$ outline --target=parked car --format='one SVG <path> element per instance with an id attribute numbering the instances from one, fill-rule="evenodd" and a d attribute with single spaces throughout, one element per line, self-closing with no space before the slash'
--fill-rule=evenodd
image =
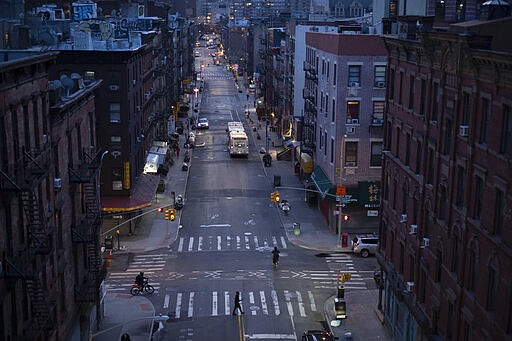
<path id="1" fill-rule="evenodd" d="M 377 235 L 373 234 L 368 235 L 359 235 L 355 237 L 352 241 L 352 249 L 354 253 L 359 254 L 364 258 L 368 257 L 371 254 L 375 254 L 377 250 L 378 242 L 379 239 Z"/>
<path id="2" fill-rule="evenodd" d="M 209 129 L 209 123 L 207 118 L 199 118 L 198 121 L 197 128 L 200 129 Z"/>
<path id="3" fill-rule="evenodd" d="M 331 332 L 322 330 L 306 330 L 303 335 L 302 338 L 303 341 L 331 341 L 338 340 L 338 338 L 334 336 Z"/>

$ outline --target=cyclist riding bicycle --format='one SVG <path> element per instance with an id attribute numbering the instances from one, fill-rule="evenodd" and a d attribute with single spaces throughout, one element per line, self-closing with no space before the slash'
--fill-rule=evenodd
<path id="1" fill-rule="evenodd" d="M 135 279 L 135 283 L 141 288 L 141 291 L 143 287 L 146 280 L 147 282 L 148 278 L 144 276 L 144 272 L 140 272 L 136 277 Z"/>

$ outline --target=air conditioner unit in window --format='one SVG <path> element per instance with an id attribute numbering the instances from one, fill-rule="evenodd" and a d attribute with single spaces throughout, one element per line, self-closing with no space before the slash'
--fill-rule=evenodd
<path id="1" fill-rule="evenodd" d="M 459 128 L 459 136 L 463 137 L 467 137 L 469 134 L 469 126 L 467 125 L 460 125 Z"/>
<path id="2" fill-rule="evenodd" d="M 414 283 L 413 281 L 410 281 L 406 282 L 406 288 L 407 292 L 411 293 L 412 291 L 413 293 L 414 287 Z"/>
<path id="3" fill-rule="evenodd" d="M 425 236 L 422 240 L 421 248 L 425 248 L 429 247 L 430 243 L 430 239 L 426 237 Z"/>
<path id="4" fill-rule="evenodd" d="M 42 144 L 47 144 L 49 140 L 49 136 L 45 134 L 43 134 L 42 137 Z"/>
<path id="5" fill-rule="evenodd" d="M 359 124 L 359 119 L 352 119 L 351 123 L 354 124 Z"/>
<path id="6" fill-rule="evenodd" d="M 407 214 L 402 214 L 400 220 L 401 223 L 403 223 L 407 222 Z"/>
<path id="7" fill-rule="evenodd" d="M 46 210 L 45 208 L 46 216 L 47 218 L 51 218 L 52 214 L 53 214 L 53 210 L 51 204 L 46 204 Z"/>
<path id="8" fill-rule="evenodd" d="M 121 152 L 119 151 L 113 151 L 112 154 L 113 157 L 116 158 L 120 156 L 121 156 Z"/>
<path id="9" fill-rule="evenodd" d="M 346 128 L 347 128 L 346 130 L 347 134 L 354 134 L 355 132 L 355 127 L 351 126 L 347 126 Z"/>
<path id="10" fill-rule="evenodd" d="M 348 90 L 347 95 L 351 97 L 356 97 L 358 94 L 358 89 L 355 87 L 352 87 L 348 88 Z"/>
<path id="11" fill-rule="evenodd" d="M 133 79 L 133 85 L 136 85 L 136 81 L 137 83 L 136 79 Z"/>
<path id="12" fill-rule="evenodd" d="M 418 225 L 416 224 L 411 224 L 409 227 L 409 234 L 413 235 L 418 233 Z"/>
<path id="13" fill-rule="evenodd" d="M 379 82 L 377 82 L 377 87 L 380 88 L 384 88 L 385 86 L 385 82 L 381 81 Z"/>
<path id="14" fill-rule="evenodd" d="M 109 88 L 110 91 L 118 91 L 120 89 L 119 85 L 110 85 Z"/>
<path id="15" fill-rule="evenodd" d="M 136 110 L 138 111 L 141 111 L 141 106 L 136 106 Z"/>
<path id="16" fill-rule="evenodd" d="M 347 167 L 354 167 L 356 166 L 356 162 L 354 161 L 347 161 L 346 164 Z"/>
<path id="17" fill-rule="evenodd" d="M 152 93 L 148 92 L 146 93 L 145 94 L 145 98 L 146 100 L 150 98 L 151 94 Z"/>
<path id="18" fill-rule="evenodd" d="M 62 188 L 62 179 L 60 178 L 54 178 L 54 188 L 57 190 Z"/>
<path id="19" fill-rule="evenodd" d="M 349 82 L 349 87 L 358 87 L 360 86 L 358 82 Z"/>

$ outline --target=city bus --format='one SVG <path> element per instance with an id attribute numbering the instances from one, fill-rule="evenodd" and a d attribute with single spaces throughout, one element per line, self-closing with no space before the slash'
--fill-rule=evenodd
<path id="1" fill-rule="evenodd" d="M 247 157 L 249 152 L 248 138 L 245 132 L 236 130 L 234 130 L 229 133 L 229 152 L 231 157 L 240 156 Z"/>
<path id="2" fill-rule="evenodd" d="M 226 132 L 227 130 L 228 134 L 233 131 L 239 131 L 243 132 L 245 131 L 243 126 L 242 122 L 232 121 L 233 122 L 228 122 L 228 126 Z"/>

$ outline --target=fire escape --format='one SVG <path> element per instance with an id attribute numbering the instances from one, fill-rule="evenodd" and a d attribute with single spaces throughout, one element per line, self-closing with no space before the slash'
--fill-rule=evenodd
<path id="1" fill-rule="evenodd" d="M 49 330 L 53 329 L 55 321 L 55 295 L 46 286 L 43 280 L 49 254 L 53 252 L 52 238 L 53 228 L 47 224 L 46 216 L 39 195 L 41 182 L 47 177 L 50 164 L 50 143 L 46 143 L 40 148 L 29 150 L 23 149 L 22 155 L 15 164 L 13 171 L 0 171 L 0 192 L 2 196 L 10 193 L 19 197 L 19 202 L 23 209 L 24 217 L 23 222 L 25 226 L 17 229 L 26 231 L 26 244 L 11 245 L 10 250 L 4 256 L 3 262 L 5 266 L 4 274 L 6 279 L 17 280 L 21 279 L 24 283 L 24 289 L 28 297 L 31 320 L 26 332 L 28 339 L 36 339 Z"/>
<path id="2" fill-rule="evenodd" d="M 83 206 L 82 215 L 79 223 L 72 226 L 72 242 L 78 244 L 82 244 L 84 248 L 88 271 L 82 276 L 80 281 L 76 283 L 75 291 L 75 299 L 79 302 L 93 302 L 98 299 L 100 282 L 104 279 L 106 273 L 102 263 L 100 252 L 99 237 L 99 231 L 101 224 L 101 215 L 99 203 L 99 195 L 98 172 L 101 165 L 102 154 L 100 152 L 93 157 L 84 152 L 81 160 L 76 164 L 69 167 L 69 181 L 80 189 L 82 194 Z"/>
<path id="3" fill-rule="evenodd" d="M 315 148 L 314 140 L 315 142 L 316 120 L 317 116 L 316 95 L 316 90 L 318 83 L 317 73 L 315 67 L 306 61 L 304 61 L 303 68 L 305 72 L 305 88 L 303 89 L 304 107 L 304 123 L 303 121 L 304 129 L 304 152 L 308 152 L 312 155 Z"/>

